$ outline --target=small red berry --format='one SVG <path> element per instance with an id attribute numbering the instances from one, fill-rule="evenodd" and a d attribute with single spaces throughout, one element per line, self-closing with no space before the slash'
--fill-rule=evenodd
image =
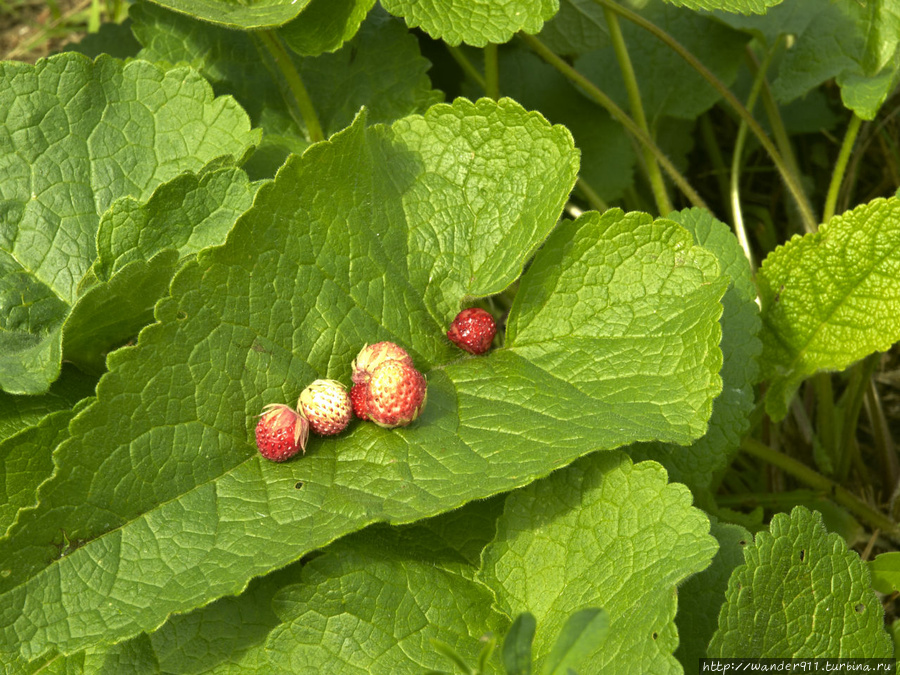
<path id="1" fill-rule="evenodd" d="M 368 395 L 368 385 L 364 383 L 361 383 L 352 385 L 350 392 L 350 398 L 354 414 L 361 420 L 369 420 L 367 412 L 366 399 Z"/>
<path id="2" fill-rule="evenodd" d="M 309 426 L 307 420 L 289 406 L 280 404 L 270 404 L 265 407 L 255 430 L 256 443 L 260 453 L 268 459 L 278 462 L 285 461 L 300 452 L 304 452 L 308 436 Z"/>
<path id="3" fill-rule="evenodd" d="M 311 384 L 301 393 L 298 403 L 298 408 L 308 421 L 312 430 L 318 434 L 325 436 L 338 434 L 345 429 L 351 419 L 352 413 L 351 399 L 344 385 L 334 380 L 318 379 Z"/>
<path id="4" fill-rule="evenodd" d="M 424 408 L 427 398 L 427 383 L 423 375 L 412 366 L 400 361 L 392 360 L 383 363 L 372 372 L 368 384 L 368 395 L 366 399 L 366 412 L 370 420 L 385 428 L 392 428 L 407 425 L 417 418 Z"/>
<path id="5" fill-rule="evenodd" d="M 461 349 L 476 355 L 485 353 L 490 347 L 496 332 L 496 325 L 492 316 L 485 310 L 478 308 L 468 308 L 460 312 L 452 322 L 447 333 L 448 338 Z"/>
<path id="6" fill-rule="evenodd" d="M 413 366 L 412 358 L 405 350 L 396 344 L 388 341 L 384 341 L 370 345 L 365 345 L 352 363 L 352 380 L 355 384 L 366 383 L 374 370 L 382 364 L 389 361 L 397 361 L 405 363 L 411 367 Z"/>

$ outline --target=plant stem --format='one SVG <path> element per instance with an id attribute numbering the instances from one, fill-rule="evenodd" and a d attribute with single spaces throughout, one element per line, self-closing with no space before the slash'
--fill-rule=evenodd
<path id="1" fill-rule="evenodd" d="M 834 215 L 838 197 L 852 149 L 858 135 L 862 121 L 860 117 L 854 113 L 847 128 L 844 139 L 835 164 L 823 211 L 823 223 L 828 222 Z"/>
<path id="2" fill-rule="evenodd" d="M 717 141 L 710 117 L 708 112 L 699 117 L 699 123 L 701 134 L 707 155 L 713 166 L 713 175 L 718 185 L 718 189 L 724 203 L 727 203 L 726 195 L 728 194 L 728 182 L 726 178 L 728 170 L 725 164 L 721 149 Z"/>
<path id="3" fill-rule="evenodd" d="M 834 398 L 830 372 L 819 372 L 812 377 L 816 395 L 816 415 L 818 436 L 824 450 L 830 459 L 835 471 L 839 468 L 841 461 L 836 453 L 837 439 Z"/>
<path id="4" fill-rule="evenodd" d="M 576 182 L 577 187 L 582 191 L 591 208 L 601 213 L 609 209 L 607 204 L 591 186 L 579 175 Z"/>
<path id="5" fill-rule="evenodd" d="M 869 378 L 867 383 L 864 404 L 872 429 L 875 447 L 878 452 L 881 467 L 884 477 L 885 492 L 888 497 L 894 489 L 900 476 L 900 464 L 888 423 L 886 419 L 879 395 L 873 379 Z"/>
<path id="6" fill-rule="evenodd" d="M 764 80 L 762 91 L 762 101 L 774 138 L 775 143 L 781 154 L 788 171 L 793 175 L 799 177 L 800 172 L 790 139 L 785 128 L 779 107 L 771 91 L 768 81 Z M 752 50 L 747 52 L 750 69 L 753 76 L 760 67 Z M 803 221 L 804 230 L 811 233 L 817 229 L 817 224 L 814 220 L 811 224 Z"/>
<path id="7" fill-rule="evenodd" d="M 311 100 L 300 76 L 289 54 L 275 31 L 269 30 L 264 30 L 256 33 L 270 53 L 275 63 L 285 80 L 294 98 L 307 131 L 310 142 L 315 143 L 324 140 L 324 134 Z"/>
<path id="8" fill-rule="evenodd" d="M 485 90 L 487 96 L 494 100 L 499 100 L 499 77 L 498 54 L 498 47 L 496 43 L 489 43 L 484 48 Z"/>
<path id="9" fill-rule="evenodd" d="M 740 187 L 739 183 L 742 157 L 748 129 L 746 122 L 742 118 L 734 145 L 732 160 L 730 190 L 734 227 L 737 238 L 751 266 L 751 270 L 755 270 L 755 263 L 743 219 L 740 198 Z M 747 100 L 746 109 L 752 114 L 756 101 L 765 82 L 765 76 L 770 63 L 781 43 L 780 36 L 775 45 L 766 54 L 764 62 L 757 70 L 750 93 Z"/>
<path id="10" fill-rule="evenodd" d="M 604 7 L 604 13 L 613 47 L 625 85 L 629 100 L 632 117 L 638 126 L 649 136 L 651 135 L 643 106 L 639 87 L 623 36 L 617 15 L 608 8 Z M 656 203 L 658 212 L 663 216 L 673 211 L 658 162 L 652 152 L 646 145 L 642 145 L 642 151 L 647 174 Z"/>
<path id="11" fill-rule="evenodd" d="M 709 210 L 705 202 L 649 136 L 620 108 L 594 84 L 553 52 L 536 37 L 520 32 L 519 37 L 525 42 L 543 59 L 573 83 L 581 88 L 587 96 L 604 108 L 645 146 L 649 147 L 660 164 L 693 205 Z"/>
<path id="12" fill-rule="evenodd" d="M 860 413 L 866 388 L 866 382 L 870 380 L 878 362 L 879 354 L 873 354 L 861 362 L 854 365 L 850 370 L 850 380 L 846 390 L 841 412 L 840 444 L 837 449 L 837 453 L 840 463 L 837 477 L 841 480 L 846 479 L 852 459 L 858 454 L 858 447 L 854 442 Z"/>
<path id="13" fill-rule="evenodd" d="M 741 443 L 742 450 L 755 457 L 781 469 L 816 490 L 823 492 L 873 527 L 878 528 L 895 539 L 900 535 L 900 529 L 893 521 L 861 500 L 855 495 L 838 484 L 822 475 L 795 459 L 774 450 L 754 439 L 747 437 Z"/>
<path id="14" fill-rule="evenodd" d="M 487 84 L 484 77 L 466 56 L 459 47 L 447 45 L 446 46 L 451 56 L 463 70 L 465 74 L 478 84 L 482 90 L 487 91 Z"/>
<path id="15" fill-rule="evenodd" d="M 766 133 L 747 110 L 728 88 L 704 65 L 674 38 L 654 24 L 635 12 L 611 0 L 594 0 L 597 4 L 610 9 L 647 30 L 670 47 L 714 87 L 725 100 L 747 124 L 750 129 L 758 139 L 776 166 L 798 206 L 802 218 L 806 226 L 815 229 L 816 219 L 797 175 L 789 170 L 781 155 Z"/>

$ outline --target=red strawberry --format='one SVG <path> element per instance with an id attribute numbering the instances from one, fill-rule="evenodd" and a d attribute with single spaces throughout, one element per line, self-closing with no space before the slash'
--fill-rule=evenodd
<path id="1" fill-rule="evenodd" d="M 427 383 L 423 375 L 412 366 L 402 361 L 390 360 L 383 363 L 372 372 L 368 384 L 368 395 L 365 401 L 367 417 L 380 426 L 387 428 L 406 426 L 418 417 L 425 405 L 427 397 Z"/>
<path id="2" fill-rule="evenodd" d="M 298 403 L 298 408 L 307 419 L 312 430 L 318 434 L 324 436 L 337 434 L 344 430 L 350 421 L 352 414 L 351 400 L 344 385 L 334 380 L 318 379 L 311 384 L 301 393 Z"/>
<path id="3" fill-rule="evenodd" d="M 447 334 L 448 338 L 458 347 L 468 352 L 476 355 L 485 353 L 490 347 L 496 332 L 496 326 L 493 317 L 485 310 L 478 308 L 468 308 L 460 312 L 451 324 Z"/>
<path id="4" fill-rule="evenodd" d="M 389 361 L 397 361 L 405 363 L 412 368 L 413 364 L 411 357 L 404 349 L 392 342 L 384 341 L 370 345 L 365 345 L 352 363 L 352 381 L 356 384 L 366 383 L 374 370 L 382 364 Z"/>
<path id="5" fill-rule="evenodd" d="M 350 397 L 354 414 L 361 420 L 369 420 L 367 412 L 366 400 L 368 393 L 368 388 L 367 384 L 361 383 L 352 385 L 350 392 Z"/>
<path id="6" fill-rule="evenodd" d="M 261 454 L 268 459 L 278 462 L 285 461 L 300 452 L 305 452 L 305 447 L 308 437 L 309 425 L 306 419 L 288 406 L 280 404 L 270 404 L 265 407 L 255 430 L 256 443 Z"/>

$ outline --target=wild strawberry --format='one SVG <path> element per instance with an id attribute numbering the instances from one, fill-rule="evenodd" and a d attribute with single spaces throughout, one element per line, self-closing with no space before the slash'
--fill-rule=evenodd
<path id="1" fill-rule="evenodd" d="M 298 403 L 298 408 L 307 419 L 312 430 L 318 434 L 325 436 L 338 434 L 345 429 L 351 419 L 352 413 L 351 399 L 344 385 L 334 380 L 318 379 L 311 384 L 301 393 Z"/>
<path id="2" fill-rule="evenodd" d="M 354 414 L 361 420 L 368 420 L 369 418 L 367 413 L 366 400 L 368 393 L 368 385 L 364 383 L 359 383 L 352 386 L 350 390 L 350 397 Z"/>
<path id="3" fill-rule="evenodd" d="M 382 427 L 391 428 L 407 425 L 417 418 L 425 406 L 427 395 L 427 383 L 423 375 L 412 366 L 402 361 L 390 360 L 383 363 L 372 372 L 368 384 L 368 393 L 365 404 L 369 419 Z"/>
<path id="4" fill-rule="evenodd" d="M 468 308 L 460 312 L 452 322 L 447 333 L 448 338 L 458 347 L 468 352 L 476 355 L 485 353 L 490 347 L 496 332 L 496 327 L 493 317 L 485 310 L 478 308 Z"/>
<path id="5" fill-rule="evenodd" d="M 268 459 L 278 462 L 284 461 L 305 450 L 309 429 L 309 422 L 297 412 L 286 405 L 278 404 L 271 404 L 266 406 L 256 427 L 255 434 L 257 446 L 261 454 Z"/>
<path id="6" fill-rule="evenodd" d="M 383 363 L 390 361 L 399 361 L 412 367 L 413 363 L 411 357 L 404 349 L 392 342 L 384 341 L 370 345 L 365 345 L 352 363 L 352 381 L 356 384 L 366 383 L 374 370 Z"/>

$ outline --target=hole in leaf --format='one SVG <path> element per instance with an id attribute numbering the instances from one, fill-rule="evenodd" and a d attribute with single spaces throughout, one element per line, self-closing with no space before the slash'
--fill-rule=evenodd
<path id="1" fill-rule="evenodd" d="M 740 546 L 745 546 L 747 545 L 747 541 L 742 539 L 738 542 Z"/>
<path id="2" fill-rule="evenodd" d="M 304 482 L 302 481 L 298 481 L 295 485 L 295 489 L 302 489 L 304 485 Z"/>
<path id="3" fill-rule="evenodd" d="M 176 315 L 177 320 L 182 321 L 186 319 L 188 315 L 185 311 L 181 310 L 179 310 Z"/>
<path id="4" fill-rule="evenodd" d="M 800 562 L 803 562 L 805 559 L 805 550 L 803 550 L 801 549 L 799 557 Z"/>
<path id="5" fill-rule="evenodd" d="M 865 610 L 865 605 L 861 603 L 855 606 L 855 611 L 860 614 L 864 612 Z"/>
<path id="6" fill-rule="evenodd" d="M 658 633 L 654 631 L 651 636 L 653 640 L 657 640 L 658 638 Z"/>

